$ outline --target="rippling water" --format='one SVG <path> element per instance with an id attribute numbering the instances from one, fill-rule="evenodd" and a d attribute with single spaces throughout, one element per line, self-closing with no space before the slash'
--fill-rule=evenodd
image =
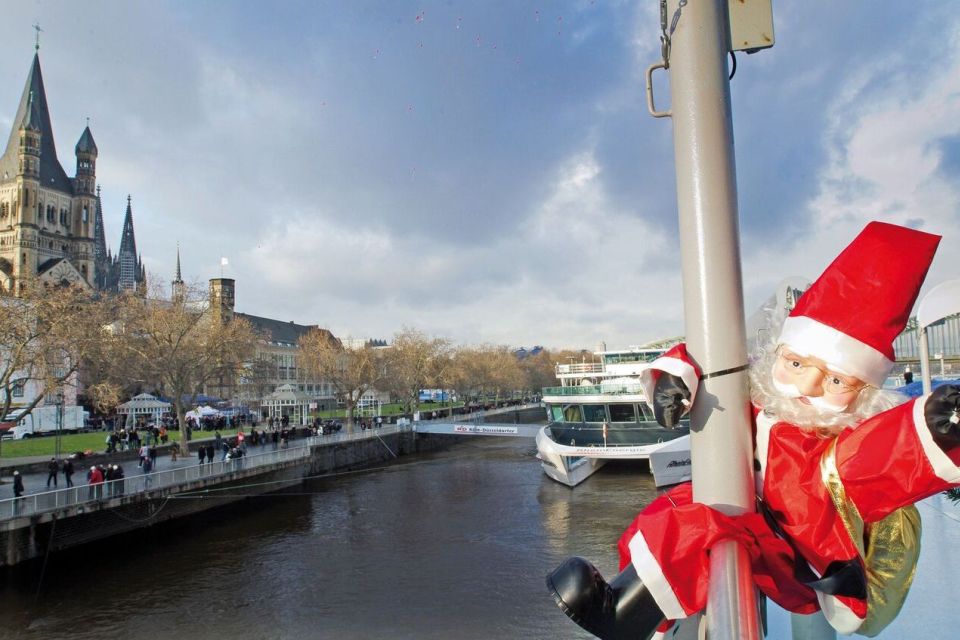
<path id="1" fill-rule="evenodd" d="M 236 640 L 286 638 L 587 638 L 555 608 L 544 587 L 543 575 L 571 553 L 592 558 L 608 577 L 616 573 L 615 541 L 635 512 L 655 496 L 651 479 L 630 467 L 609 466 L 573 491 L 542 476 L 531 441 L 490 439 L 470 441 L 445 452 L 407 458 L 388 468 L 309 481 L 280 495 L 251 499 L 241 505 L 50 557 L 38 596 L 39 563 L 6 575 L 0 587 L 0 638 L 72 639 L 209 637 Z M 940 516 L 942 529 L 920 570 L 934 586 L 955 589 L 955 562 L 942 562 L 946 550 L 958 548 L 960 523 Z M 930 618 L 928 598 L 912 609 L 913 593 L 906 608 L 920 615 L 883 634 L 883 638 L 916 637 L 907 630 L 925 629 L 927 638 L 955 637 L 944 620 L 954 614 Z M 785 616 L 773 612 L 770 638 L 790 637 Z M 933 509 L 921 509 L 927 525 Z"/>
<path id="2" fill-rule="evenodd" d="M 7 576 L 0 592 L 0 638 L 165 638 L 185 634 L 236 639 L 283 638 L 536 638 L 585 637 L 556 610 L 542 583 L 545 573 L 572 552 L 590 556 L 612 573 L 616 568 L 615 539 L 636 509 L 653 497 L 651 480 L 630 470 L 611 469 L 574 491 L 546 479 L 541 473 L 531 441 L 490 439 L 459 445 L 450 451 L 407 458 L 385 469 L 309 481 L 283 495 L 257 498 L 211 514 L 57 555 L 50 558 L 39 597 L 34 597 L 40 564 Z"/>

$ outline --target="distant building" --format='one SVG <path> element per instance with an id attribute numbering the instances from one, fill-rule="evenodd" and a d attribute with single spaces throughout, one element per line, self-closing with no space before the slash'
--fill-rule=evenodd
<path id="1" fill-rule="evenodd" d="M 305 393 L 315 401 L 317 410 L 334 409 L 337 405 L 333 386 L 327 381 L 310 377 L 298 363 L 298 339 L 315 329 L 326 333 L 331 340 L 336 340 L 332 333 L 315 325 L 306 325 L 235 312 L 235 279 L 221 277 L 209 280 L 209 296 L 211 309 L 225 321 L 235 318 L 242 318 L 248 321 L 262 337 L 258 342 L 250 377 L 239 381 L 232 381 L 208 387 L 208 394 L 233 398 L 248 405 L 259 405 L 259 400 L 273 392 L 282 385 L 290 385 L 298 392 Z M 177 278 L 179 280 L 179 262 Z"/>
<path id="2" fill-rule="evenodd" d="M 53 284 L 72 283 L 99 290 L 112 291 L 142 288 L 145 278 L 143 265 L 136 251 L 129 197 L 121 249 L 116 258 L 111 258 L 105 244 L 101 207 L 96 172 L 98 149 L 89 126 L 83 130 L 75 146 L 76 169 L 73 177 L 68 176 L 59 161 L 38 54 L 35 53 L 19 103 L 5 150 L 0 159 L 0 286 L 11 292 L 23 278 L 38 276 L 42 281 Z"/>

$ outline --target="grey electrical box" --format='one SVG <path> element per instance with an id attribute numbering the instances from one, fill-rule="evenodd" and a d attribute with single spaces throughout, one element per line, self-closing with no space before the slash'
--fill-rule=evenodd
<path id="1" fill-rule="evenodd" d="M 772 7 L 772 0 L 728 0 L 729 14 L 731 51 L 744 51 L 750 53 L 774 46 L 774 37 Z"/>

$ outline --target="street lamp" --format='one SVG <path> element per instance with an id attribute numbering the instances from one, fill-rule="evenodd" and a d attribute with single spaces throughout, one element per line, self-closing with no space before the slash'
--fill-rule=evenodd
<path id="1" fill-rule="evenodd" d="M 57 403 L 57 427 L 55 447 L 55 457 L 59 460 L 61 457 L 61 444 L 64 410 L 64 398 L 63 391 L 59 390 L 56 397 Z"/>

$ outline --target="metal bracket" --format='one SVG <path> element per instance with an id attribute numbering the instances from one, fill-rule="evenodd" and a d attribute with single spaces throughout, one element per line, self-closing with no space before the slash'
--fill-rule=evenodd
<path id="1" fill-rule="evenodd" d="M 646 93 L 648 110 L 654 118 L 672 117 L 672 110 L 661 111 L 657 111 L 655 106 L 653 92 L 653 84 L 652 80 L 653 72 L 658 69 L 668 69 L 667 62 L 659 62 L 649 66 L 646 71 Z"/>

